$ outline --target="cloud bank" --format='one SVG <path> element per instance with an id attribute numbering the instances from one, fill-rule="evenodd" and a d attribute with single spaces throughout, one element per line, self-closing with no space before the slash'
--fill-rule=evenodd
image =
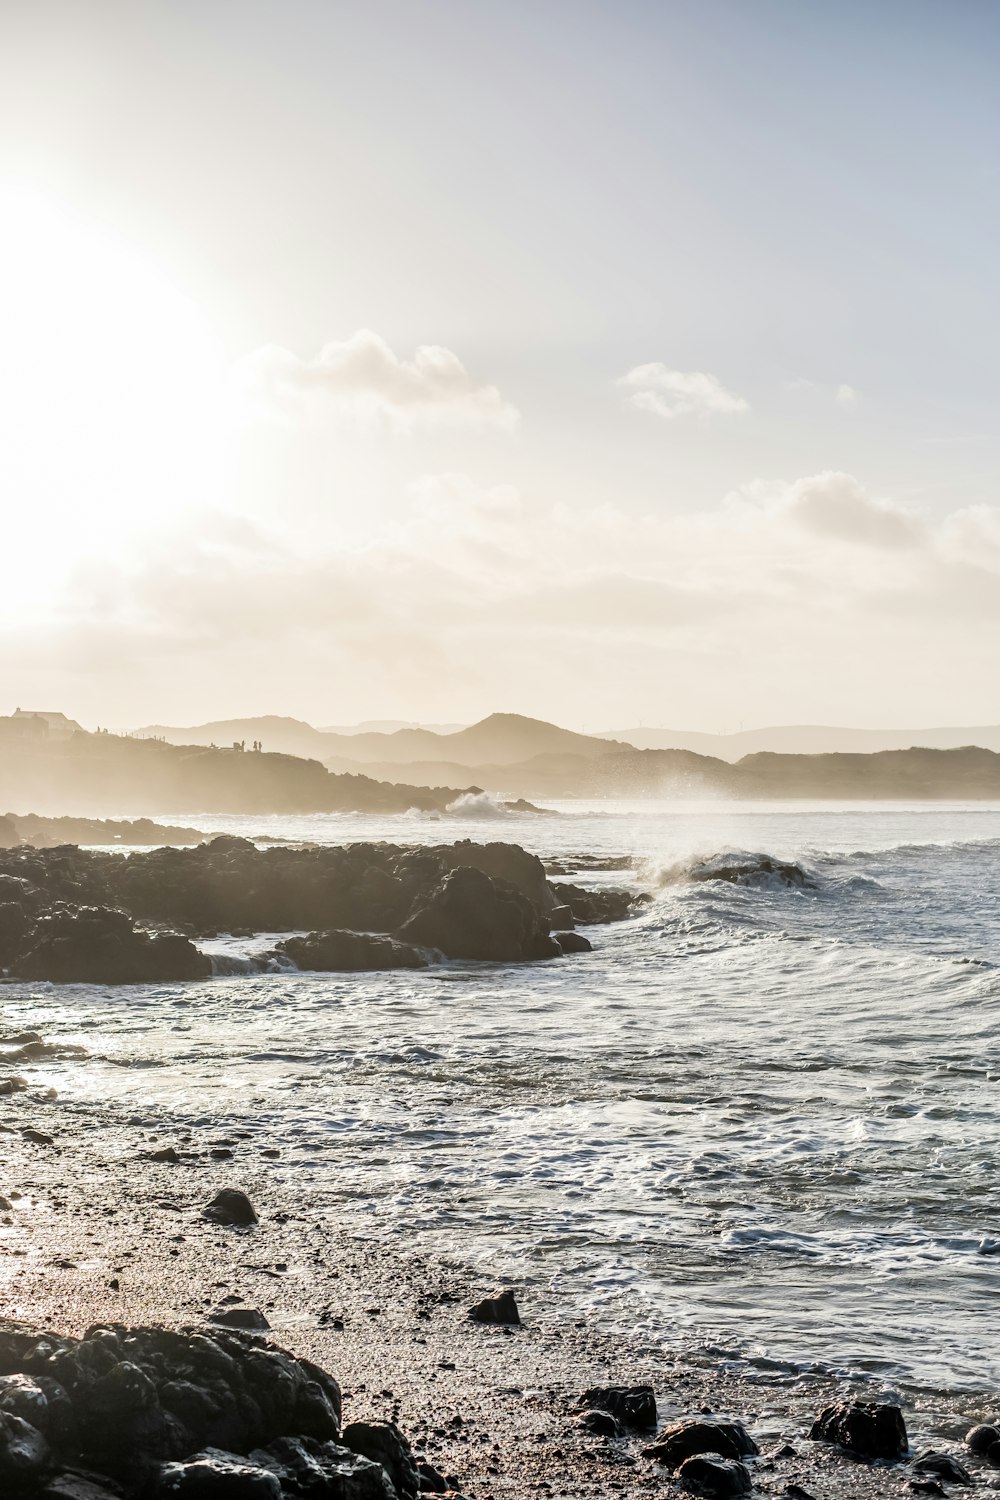
<path id="1" fill-rule="evenodd" d="M 952 722 L 974 722 L 987 713 L 1000 639 L 1000 509 L 971 507 L 934 521 L 868 490 L 851 474 L 825 472 L 782 484 L 753 483 L 725 496 L 714 510 L 657 515 L 533 502 L 509 487 L 483 488 L 462 474 L 427 475 L 408 489 L 405 519 L 374 524 L 362 543 L 318 551 L 310 540 L 221 518 L 194 533 L 178 533 L 126 565 L 94 564 L 77 576 L 57 630 L 35 649 L 40 668 L 48 655 L 47 698 L 77 706 L 83 679 L 104 693 L 127 690 L 137 723 L 173 702 L 187 719 L 264 709 L 345 722 L 390 705 L 406 718 L 471 717 L 502 707 L 596 728 L 655 716 L 666 723 L 712 726 L 761 721 L 922 722 L 930 695 Z M 19 661 L 13 635 L 0 640 L 0 655 Z"/>

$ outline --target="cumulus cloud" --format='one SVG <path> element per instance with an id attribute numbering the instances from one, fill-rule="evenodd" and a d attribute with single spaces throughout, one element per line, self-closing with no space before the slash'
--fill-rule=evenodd
<path id="1" fill-rule="evenodd" d="M 495 386 L 476 382 L 456 354 L 444 346 L 420 345 L 410 359 L 399 357 L 379 334 L 361 329 L 349 339 L 326 344 L 314 359 L 305 360 L 285 348 L 264 346 L 241 361 L 236 373 L 240 390 L 287 417 L 320 416 L 333 410 L 367 423 L 380 421 L 405 432 L 425 423 L 513 429 L 520 415 Z"/>
<path id="2" fill-rule="evenodd" d="M 633 392 L 628 398 L 630 405 L 668 420 L 689 415 L 708 417 L 713 415 L 739 413 L 749 410 L 749 404 L 744 398 L 726 388 L 716 376 L 702 372 L 684 372 L 670 369 L 662 363 L 656 362 L 635 367 L 619 379 L 618 385 Z"/>
<path id="3" fill-rule="evenodd" d="M 924 538 L 920 519 L 891 502 L 875 500 L 851 474 L 825 472 L 799 481 L 789 489 L 787 502 L 789 513 L 804 528 L 844 542 L 889 549 L 918 546 Z"/>
<path id="4" fill-rule="evenodd" d="M 849 384 L 842 383 L 836 388 L 835 398 L 838 404 L 845 408 L 853 408 L 857 403 L 859 398 L 857 390 Z"/>

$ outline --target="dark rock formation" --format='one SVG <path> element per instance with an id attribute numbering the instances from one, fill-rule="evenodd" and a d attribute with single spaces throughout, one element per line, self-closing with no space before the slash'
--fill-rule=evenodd
<path id="1" fill-rule="evenodd" d="M 552 890 L 557 901 L 570 908 L 575 922 L 586 925 L 619 921 L 635 915 L 637 909 L 648 897 L 624 890 L 611 888 L 590 890 L 568 883 L 552 883 Z"/>
<path id="2" fill-rule="evenodd" d="M 135 928 L 131 919 L 123 912 L 106 907 L 84 907 L 75 911 L 56 911 L 39 919 L 24 939 L 24 945 L 12 966 L 17 977 L 65 983 L 72 982 L 112 984 L 169 982 L 206 978 L 211 972 L 211 962 L 184 937 L 173 934 L 152 936 Z"/>
<path id="3" fill-rule="evenodd" d="M 0 1328 L 0 1482 L 4 1492 L 29 1498 L 56 1495 L 97 1493 L 105 1483 L 113 1494 L 281 1496 L 302 1493 L 291 1480 L 297 1472 L 323 1472 L 326 1464 L 342 1475 L 342 1495 L 388 1500 L 391 1495 L 384 1470 L 339 1445 L 341 1398 L 338 1383 L 316 1367 L 258 1339 L 232 1332 L 98 1326 L 80 1341 L 9 1324 Z M 217 1488 L 206 1488 L 214 1465 L 221 1477 Z"/>
<path id="4" fill-rule="evenodd" d="M 967 1486 L 973 1484 L 972 1478 L 965 1466 L 952 1454 L 929 1450 L 920 1455 L 911 1465 L 913 1472 L 922 1475 L 929 1475 L 948 1482 Z"/>
<path id="5" fill-rule="evenodd" d="M 349 1424 L 344 1428 L 341 1440 L 347 1448 L 379 1465 L 388 1474 L 399 1500 L 416 1500 L 420 1489 L 420 1477 L 412 1451 L 399 1429 L 393 1423 L 361 1421 Z"/>
<path id="6" fill-rule="evenodd" d="M 202 1211 L 204 1217 L 220 1224 L 242 1226 L 256 1224 L 258 1220 L 255 1210 L 246 1194 L 237 1189 L 225 1188 L 219 1191 L 211 1201 Z"/>
<path id="7" fill-rule="evenodd" d="M 515 845 L 459 843 L 426 848 L 360 843 L 343 847 L 257 847 L 251 840 L 226 835 L 194 848 L 166 847 L 127 855 L 75 848 L 0 850 L 0 966 L 15 977 L 104 982 L 172 981 L 207 977 L 212 965 L 188 941 L 192 936 L 262 931 L 311 934 L 287 939 L 280 949 L 302 968 L 341 970 L 422 966 L 428 959 L 415 948 L 435 949 L 449 958 L 508 962 L 546 958 L 584 949 L 581 939 L 551 937 L 552 913 L 558 913 L 560 930 L 581 910 L 585 920 L 608 921 L 630 913 L 634 899 L 628 892 L 587 892 L 572 886 L 573 912 L 553 894 L 540 861 Z"/>
<path id="8" fill-rule="evenodd" d="M 719 881 L 747 887 L 773 886 L 778 885 L 800 889 L 816 889 L 816 883 L 799 864 L 779 860 L 767 854 L 735 852 L 715 856 L 692 866 L 688 872 L 689 879 L 695 882 Z"/>
<path id="9" fill-rule="evenodd" d="M 614 1415 L 622 1425 L 635 1430 L 643 1430 L 655 1427 L 657 1414 L 654 1392 L 651 1385 L 595 1387 L 584 1393 L 578 1404 L 583 1406 L 601 1409 Z"/>
<path id="10" fill-rule="evenodd" d="M 386 936 L 345 930 L 336 930 L 293 937 L 281 941 L 274 952 L 288 956 L 300 970 L 328 972 L 425 968 L 429 962 L 427 954 L 410 945 Z"/>
<path id="11" fill-rule="evenodd" d="M 451 869 L 399 929 L 399 936 L 408 942 L 435 949 L 449 958 L 506 962 L 546 958 L 560 955 L 560 947 L 548 934 L 548 924 L 528 898 L 507 882 L 493 879 L 470 865 Z"/>
<path id="12" fill-rule="evenodd" d="M 979 1454 L 986 1454 L 993 1445 L 1000 1442 L 1000 1427 L 988 1424 L 981 1424 L 970 1429 L 966 1435 L 965 1442 L 971 1452 Z"/>
<path id="13" fill-rule="evenodd" d="M 710 1419 L 693 1419 L 670 1425 L 660 1432 L 655 1442 L 644 1450 L 644 1454 L 672 1469 L 677 1468 L 694 1455 L 714 1454 L 733 1460 L 756 1455 L 760 1450 L 741 1422 Z"/>
<path id="14" fill-rule="evenodd" d="M 510 1326 L 520 1325 L 521 1321 L 515 1298 L 510 1290 L 504 1290 L 493 1297 L 484 1299 L 473 1307 L 469 1313 L 470 1319 L 476 1322 Z"/>
<path id="15" fill-rule="evenodd" d="M 732 1497 L 748 1494 L 752 1488 L 750 1474 L 743 1464 L 735 1460 L 698 1455 L 687 1459 L 680 1467 L 677 1477 L 681 1488 L 692 1494 L 709 1497 L 713 1500 L 727 1500 Z"/>
<path id="16" fill-rule="evenodd" d="M 904 1458 L 908 1450 L 908 1439 L 902 1413 L 899 1407 L 884 1403 L 842 1401 L 825 1408 L 813 1424 L 809 1435 L 812 1440 L 834 1443 L 862 1457 L 874 1459 L 898 1460 Z"/>
<path id="17" fill-rule="evenodd" d="M 574 931 L 559 931 L 552 934 L 562 953 L 566 955 L 593 951 L 593 944 L 583 935 Z"/>

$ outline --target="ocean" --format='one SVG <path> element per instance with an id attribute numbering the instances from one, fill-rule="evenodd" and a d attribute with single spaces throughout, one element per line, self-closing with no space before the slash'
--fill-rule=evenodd
<path id="1" fill-rule="evenodd" d="M 5 1029 L 25 1028 L 86 1048 L 83 1058 L 43 1061 L 24 1070 L 84 1115 L 155 1121 L 162 1135 L 203 1125 L 266 1136 L 282 1153 L 273 1170 L 289 1183 L 324 1188 L 341 1220 L 369 1239 L 393 1241 L 478 1267 L 497 1283 L 515 1277 L 552 1315 L 586 1317 L 649 1345 L 772 1378 L 849 1377 L 885 1391 L 990 1392 L 1000 1381 L 994 1309 L 1000 1282 L 1000 810 L 995 805 L 611 803 L 558 805 L 561 815 L 421 816 L 210 817 L 192 812 L 182 820 L 209 830 L 336 843 L 380 839 L 403 843 L 506 839 L 560 864 L 579 883 L 634 883 L 653 897 L 633 921 L 589 929 L 594 953 L 525 966 L 451 964 L 426 971 L 352 975 L 256 972 L 249 960 L 268 935 L 210 943 L 221 976 L 204 983 L 119 988 L 3 985 Z M 691 878 L 721 854 L 744 871 L 738 883 Z M 799 865 L 805 884 L 768 872 L 758 854 Z M 628 855 L 631 870 L 593 870 L 592 860 Z"/>

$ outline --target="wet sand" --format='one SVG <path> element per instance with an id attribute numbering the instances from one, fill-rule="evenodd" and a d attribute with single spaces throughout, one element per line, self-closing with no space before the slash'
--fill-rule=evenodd
<path id="1" fill-rule="evenodd" d="M 649 1434 L 608 1441 L 580 1430 L 578 1398 L 591 1385 L 652 1383 L 661 1424 L 708 1411 L 744 1421 L 763 1452 L 750 1466 L 757 1491 L 796 1498 L 797 1488 L 820 1500 L 900 1494 L 910 1476 L 905 1467 L 863 1464 L 805 1437 L 813 1417 L 827 1401 L 858 1392 L 790 1379 L 765 1383 L 689 1364 L 586 1325 L 558 1298 L 512 1285 L 524 1323 L 518 1330 L 479 1325 L 467 1318 L 472 1304 L 499 1289 L 467 1268 L 422 1256 L 419 1244 L 385 1244 L 350 1233 L 338 1222 L 336 1205 L 310 1187 L 297 1192 L 279 1177 L 277 1148 L 255 1132 L 223 1138 L 210 1130 L 174 1137 L 148 1118 L 113 1127 L 96 1112 L 27 1092 L 0 1097 L 1 1192 L 11 1205 L 0 1217 L 0 1310 L 8 1318 L 76 1336 L 97 1322 L 193 1324 L 230 1300 L 262 1310 L 277 1343 L 324 1366 L 343 1384 L 345 1419 L 395 1420 L 422 1456 L 472 1500 L 541 1495 L 548 1497 L 631 1496 L 674 1487 L 665 1469 L 641 1455 Z M 1000 1489 L 1000 1472 L 969 1456 L 960 1441 L 970 1424 L 998 1414 L 928 1393 L 903 1405 L 913 1451 L 942 1446 L 961 1456 L 981 1484 Z M 201 1209 L 222 1186 L 246 1191 L 259 1215 L 258 1226 L 222 1228 L 202 1218 Z M 172 1146 L 182 1155 L 177 1165 L 151 1161 L 150 1152 Z M 24 1129 L 53 1139 L 31 1140 Z"/>

